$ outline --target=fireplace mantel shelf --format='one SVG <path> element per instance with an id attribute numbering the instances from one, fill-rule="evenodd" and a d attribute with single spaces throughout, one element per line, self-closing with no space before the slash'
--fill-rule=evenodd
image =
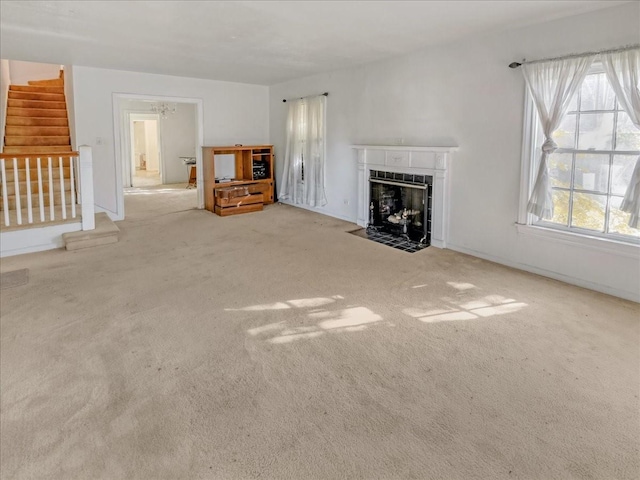
<path id="1" fill-rule="evenodd" d="M 351 145 L 357 153 L 358 183 L 358 214 L 357 221 L 358 225 L 365 227 L 369 219 L 370 191 L 369 179 L 371 170 L 433 176 L 433 199 L 431 223 L 431 245 L 441 248 L 446 248 L 448 233 L 449 199 L 450 191 L 448 174 L 449 164 L 453 153 L 459 149 L 455 146 L 422 146 L 400 145 Z"/>

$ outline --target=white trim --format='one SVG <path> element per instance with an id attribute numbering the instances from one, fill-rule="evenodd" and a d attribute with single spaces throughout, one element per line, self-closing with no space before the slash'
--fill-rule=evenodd
<path id="1" fill-rule="evenodd" d="M 586 281 L 582 279 L 552 271 L 540 268 L 527 264 L 510 261 L 504 258 L 486 254 L 478 251 L 455 245 L 448 243 L 447 248 L 451 250 L 466 254 L 509 267 L 550 278 L 583 288 L 599 292 L 635 302 L 640 303 L 640 292 L 631 292 L 611 287 L 607 285 Z"/>
<path id="2" fill-rule="evenodd" d="M 286 200 L 277 200 L 276 204 L 281 203 L 279 204 L 286 205 L 292 207 L 299 208 L 315 213 L 335 218 L 350 223 L 354 225 L 354 230 L 357 229 L 358 225 L 354 223 L 353 218 L 351 218 L 330 212 L 323 210 L 326 206 L 322 207 L 312 207 L 307 205 L 299 204 L 292 203 Z"/>
<path id="3" fill-rule="evenodd" d="M 515 224 L 519 234 L 534 236 L 555 242 L 593 250 L 604 253 L 636 259 L 640 259 L 640 245 L 613 240 L 609 238 L 593 237 L 581 234 L 533 225 Z"/>
<path id="4" fill-rule="evenodd" d="M 82 224 L 79 220 L 78 222 L 68 223 L 39 228 L 29 228 L 0 233 L 0 257 L 6 257 L 55 249 L 64 247 L 64 242 L 61 234 L 82 230 Z"/>
<path id="5" fill-rule="evenodd" d="M 114 220 L 123 220 L 125 216 L 124 205 L 124 199 L 122 150 L 121 135 L 122 137 L 123 120 L 121 117 L 123 111 L 122 106 L 122 100 L 148 100 L 163 101 L 171 103 L 187 103 L 196 105 L 196 154 L 197 186 L 197 204 L 199 209 L 204 209 L 204 192 L 203 188 L 204 180 L 202 166 L 202 146 L 204 146 L 204 117 L 203 100 L 199 98 L 165 96 L 153 95 L 118 93 L 113 93 L 114 146 L 116 179 L 115 192 L 117 212 L 114 212 L 117 218 L 110 217 Z"/>

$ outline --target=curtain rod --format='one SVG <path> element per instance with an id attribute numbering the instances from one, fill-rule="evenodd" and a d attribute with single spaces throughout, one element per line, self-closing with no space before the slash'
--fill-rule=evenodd
<path id="1" fill-rule="evenodd" d="M 325 93 L 315 95 L 311 95 L 304 97 L 302 97 L 291 99 L 288 100 L 295 100 L 308 98 L 318 96 L 327 96 L 330 94 L 327 92 L 323 92 Z M 287 103 L 287 99 L 283 99 L 282 101 Z"/>
<path id="2" fill-rule="evenodd" d="M 519 67 L 524 64 L 531 64 L 557 60 L 562 60 L 572 58 L 576 58 L 606 53 L 614 53 L 640 48 L 640 44 L 636 44 L 623 47 L 593 52 L 587 52 L 579 54 L 571 54 L 563 56 L 551 58 L 548 58 L 530 61 L 526 61 L 524 58 L 522 62 L 512 62 L 508 67 L 514 69 Z"/>

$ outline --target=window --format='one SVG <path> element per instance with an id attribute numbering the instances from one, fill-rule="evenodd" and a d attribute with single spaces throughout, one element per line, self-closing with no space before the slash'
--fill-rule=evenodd
<path id="1" fill-rule="evenodd" d="M 594 65 L 574 97 L 567 113 L 552 138 L 559 147 L 548 159 L 548 170 L 552 187 L 554 214 L 551 219 L 541 219 L 532 215 L 527 215 L 529 224 L 592 236 L 608 238 L 633 243 L 640 243 L 640 229 L 632 228 L 628 225 L 630 215 L 619 208 L 632 175 L 640 150 L 640 132 L 617 102 L 614 92 L 602 68 Z M 530 160 L 526 160 L 532 172 L 536 171 L 540 156 L 540 147 L 544 139 L 534 108 L 531 107 L 530 129 L 534 129 Z"/>

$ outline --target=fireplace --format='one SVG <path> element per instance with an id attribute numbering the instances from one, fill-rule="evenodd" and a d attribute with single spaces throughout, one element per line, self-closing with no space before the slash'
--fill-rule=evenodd
<path id="1" fill-rule="evenodd" d="M 371 170 L 369 179 L 370 193 L 369 220 L 367 224 L 367 231 L 383 231 L 427 246 L 430 244 L 431 226 L 432 176 L 397 173 L 378 170 Z"/>
<path id="2" fill-rule="evenodd" d="M 414 241 L 446 249 L 448 235 L 449 197 L 449 179 L 448 170 L 452 154 L 458 147 L 393 146 L 375 145 L 355 145 L 358 165 L 358 214 L 357 223 L 362 227 L 372 227 L 400 235 L 406 235 Z M 403 222 L 403 215 L 407 221 Z"/>

